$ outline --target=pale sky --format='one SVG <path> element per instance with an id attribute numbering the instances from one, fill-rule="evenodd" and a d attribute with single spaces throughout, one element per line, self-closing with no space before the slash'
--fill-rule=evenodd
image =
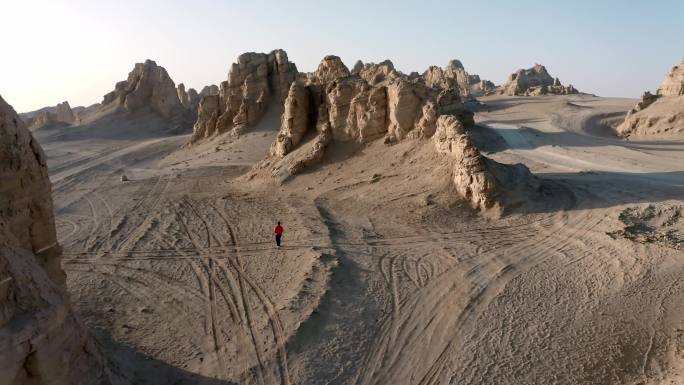
<path id="1" fill-rule="evenodd" d="M 444 66 L 452 58 L 461 59 L 467 71 L 501 84 L 512 71 L 540 63 L 565 84 L 571 83 L 581 91 L 607 96 L 637 97 L 645 90 L 655 90 L 668 70 L 684 58 L 684 0 L 586 0 L 564 1 L 539 0 L 459 1 L 308 1 L 262 0 L 258 1 L 164 0 L 0 0 L 0 32 L 3 55 L 0 59 L 0 95 L 20 112 L 32 110 L 66 100 L 73 106 L 95 104 L 120 81 L 125 79 L 135 63 L 149 58 L 166 68 L 174 81 L 196 89 L 225 80 L 230 65 L 240 53 L 248 51 L 267 52 L 276 48 L 285 49 L 300 71 L 312 71 L 325 54 L 337 54 L 350 68 L 357 59 L 376 62 L 390 58 L 399 70 L 423 72 L 430 64 Z"/>

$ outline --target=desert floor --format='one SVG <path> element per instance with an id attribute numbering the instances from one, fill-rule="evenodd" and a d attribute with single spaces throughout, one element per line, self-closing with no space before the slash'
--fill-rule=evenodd
<path id="1" fill-rule="evenodd" d="M 500 216 L 475 213 L 450 187 L 449 170 L 436 155 L 431 140 L 407 141 L 389 147 L 381 143 L 335 145 L 324 164 L 294 178 L 268 178 L 250 173 L 251 167 L 266 155 L 278 129 L 278 112 L 271 112 L 255 130 L 238 138 L 226 137 L 200 146 L 179 149 L 189 136 L 165 136 L 154 116 L 143 113 L 133 118 L 112 118 L 87 127 L 46 129 L 34 133 L 48 154 L 58 227 L 72 304 L 112 359 L 115 369 L 141 384 L 684 384 L 684 139 L 661 138 L 625 140 L 614 137 L 606 126 L 622 118 L 635 100 L 571 96 L 563 97 L 490 97 L 481 99 L 473 134 L 484 154 L 504 163 L 525 163 L 543 182 L 542 194 Z M 271 234 L 277 219 L 285 226 L 284 247 L 276 249 Z"/>

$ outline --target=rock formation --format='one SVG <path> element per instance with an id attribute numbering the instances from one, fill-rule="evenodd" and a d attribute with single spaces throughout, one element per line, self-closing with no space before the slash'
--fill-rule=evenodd
<path id="1" fill-rule="evenodd" d="M 434 133 L 437 117 L 441 114 L 451 114 L 459 116 L 466 121 L 472 121 L 472 114 L 464 109 L 457 86 L 437 84 L 429 85 L 420 77 L 412 79 L 396 70 L 390 60 L 377 64 L 357 64 L 353 75 L 338 57 L 330 55 L 324 58 L 315 72 L 292 84 L 285 103 L 280 132 L 271 152 L 274 156 L 283 157 L 300 143 L 309 129 L 315 127 L 318 135 L 325 132 L 325 140 L 319 141 L 327 145 L 329 140 L 365 142 L 385 136 L 387 142 L 401 140 L 407 137 L 429 137 Z"/>
<path id="2" fill-rule="evenodd" d="M 281 126 L 278 138 L 274 143 L 271 152 L 277 156 L 282 157 L 291 151 L 294 145 L 299 144 L 308 130 L 309 118 L 310 95 L 303 84 L 299 82 L 293 82 L 290 87 L 284 106 L 284 110 L 281 119 Z"/>
<path id="3" fill-rule="evenodd" d="M 472 124 L 472 114 L 464 108 L 460 94 L 458 62 L 451 62 L 446 72 L 434 66 L 421 76 L 405 75 L 395 70 L 391 62 L 387 61 L 377 64 L 364 64 L 359 61 L 350 72 L 337 56 L 326 56 L 315 72 L 292 83 L 285 101 L 280 131 L 271 148 L 271 160 L 264 161 L 264 165 L 275 165 L 272 172 L 279 173 L 285 168 L 292 176 L 323 159 L 327 147 L 339 142 L 365 142 L 384 137 L 384 142 L 390 144 L 397 141 L 433 138 L 437 151 L 453 164 L 453 182 L 457 191 L 477 209 L 503 208 L 521 201 L 539 189 L 539 183 L 524 165 L 502 165 L 481 155 L 466 132 L 465 125 Z"/>
<path id="4" fill-rule="evenodd" d="M 356 64 L 354 70 L 352 70 L 352 74 L 356 74 L 358 75 L 371 85 L 376 85 L 386 81 L 393 80 L 401 77 L 400 73 L 396 71 L 392 62 L 388 60 L 386 60 L 378 64 L 372 63 L 363 64 L 360 60 Z"/>
<path id="5" fill-rule="evenodd" d="M 297 76 L 296 66 L 288 60 L 287 54 L 282 50 L 275 50 L 267 54 L 261 53 L 246 53 L 239 56 L 237 63 L 233 64 L 228 76 L 228 80 L 221 83 L 219 95 L 207 95 L 201 99 L 198 112 L 198 118 L 193 128 L 193 133 L 190 144 L 218 134 L 229 132 L 238 134 L 255 125 L 263 115 L 274 99 L 276 107 L 280 107 L 288 95 L 290 85 Z"/>
<path id="6" fill-rule="evenodd" d="M 194 109 L 198 107 L 199 101 L 199 95 L 195 89 L 191 88 L 186 91 L 184 83 L 180 83 L 177 88 L 177 92 L 178 98 L 184 107 L 190 109 Z"/>
<path id="7" fill-rule="evenodd" d="M 213 85 L 205 86 L 204 86 L 198 95 L 200 99 L 205 96 L 216 95 L 220 94 L 219 93 L 219 89 L 217 85 Z"/>
<path id="8" fill-rule="evenodd" d="M 80 323 L 73 315 L 66 299 L 63 272 L 60 265 L 61 250 L 57 242 L 53 215 L 50 184 L 45 157 L 40 147 L 12 108 L 0 96 L 0 383 L 17 385 L 24 384 L 109 384 L 102 357 Z"/>
<path id="9" fill-rule="evenodd" d="M 31 130 L 41 129 L 46 127 L 70 125 L 76 122 L 76 117 L 68 102 L 66 101 L 60 103 L 53 107 L 47 107 L 31 113 L 31 117 L 28 121 L 28 128 Z"/>
<path id="10" fill-rule="evenodd" d="M 504 208 L 523 201 L 540 188 L 539 183 L 526 166 L 521 164 L 511 165 L 501 164 L 482 155 L 472 141 L 462 123 L 452 115 L 443 115 L 438 118 L 436 131 L 433 137 L 433 141 L 438 152 L 448 157 L 452 164 L 453 184 L 460 195 L 469 201 L 474 208 L 479 209 Z"/>
<path id="11" fill-rule="evenodd" d="M 677 66 L 673 67 L 671 71 L 667 74 L 660 87 L 658 91 L 658 95 L 667 97 L 670 96 L 684 96 L 684 58 L 681 63 Z"/>
<path id="12" fill-rule="evenodd" d="M 177 94 L 179 99 L 181 103 L 184 107 L 193 111 L 196 111 L 199 105 L 201 98 L 212 95 L 218 95 L 219 91 L 218 86 L 214 85 L 206 86 L 203 87 L 199 94 L 194 88 L 189 88 L 186 92 L 184 83 L 180 83 L 177 88 Z"/>
<path id="13" fill-rule="evenodd" d="M 153 110 L 165 118 L 171 118 L 176 111 L 182 106 L 177 94 L 174 82 L 169 76 L 166 70 L 151 60 L 147 60 L 143 63 L 136 63 L 133 70 L 129 73 L 127 81 L 118 82 L 115 86 L 115 90 L 105 95 L 101 104 L 105 106 L 112 104 L 122 107 L 129 111 L 134 111 L 140 108 L 148 106 Z"/>
<path id="14" fill-rule="evenodd" d="M 101 105 L 95 115 L 104 111 L 113 111 L 122 110 L 130 112 L 145 108 L 149 109 L 168 121 L 170 125 L 169 132 L 180 132 L 192 123 L 188 122 L 191 117 L 179 98 L 179 93 L 173 81 L 163 67 L 159 66 L 152 60 L 147 60 L 143 63 L 136 63 L 133 70 L 129 74 L 127 80 L 116 83 L 114 90 L 104 96 Z"/>
<path id="15" fill-rule="evenodd" d="M 646 91 L 642 96 L 641 101 L 629 111 L 623 123 L 617 129 L 618 134 L 622 136 L 663 134 L 667 135 L 684 133 L 684 59 L 679 66 L 675 66 L 665 77 L 658 90 L 656 96 Z"/>
<path id="16" fill-rule="evenodd" d="M 512 96 L 521 96 L 560 95 L 575 94 L 580 93 L 571 85 L 563 86 L 558 78 L 553 78 L 543 65 L 537 64 L 533 67 L 528 69 L 521 69 L 510 75 L 505 84 L 497 91 L 501 94 Z"/>
<path id="17" fill-rule="evenodd" d="M 439 66 L 431 66 L 424 72 L 422 76 L 430 87 L 437 86 L 442 88 L 453 87 L 458 87 L 460 94 L 464 97 L 478 97 L 494 91 L 495 85 L 491 81 L 483 80 L 477 75 L 471 75 L 465 71 L 465 69 L 459 60 L 451 60 L 443 71 Z"/>

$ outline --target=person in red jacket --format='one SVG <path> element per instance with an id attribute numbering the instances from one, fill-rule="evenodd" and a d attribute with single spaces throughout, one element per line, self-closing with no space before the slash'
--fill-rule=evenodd
<path id="1" fill-rule="evenodd" d="M 276 242 L 277 246 L 280 247 L 281 245 L 281 238 L 284 231 L 284 228 L 282 227 L 280 222 L 277 222 L 277 224 L 274 230 Z"/>

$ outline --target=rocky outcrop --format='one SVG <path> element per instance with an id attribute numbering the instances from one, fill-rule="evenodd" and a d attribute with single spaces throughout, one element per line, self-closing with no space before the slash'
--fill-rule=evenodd
<path id="1" fill-rule="evenodd" d="M 81 324 L 74 316 L 67 302 L 64 284 L 64 275 L 59 262 L 61 251 L 56 239 L 51 197 L 45 157 L 41 149 L 12 108 L 0 96 L 0 383 L 17 385 L 70 384 L 108 384 L 109 380 L 103 360 Z"/>
<path id="2" fill-rule="evenodd" d="M 165 118 L 172 118 L 176 112 L 183 108 L 178 96 L 174 82 L 163 67 L 159 66 L 152 60 L 147 60 L 143 63 L 136 63 L 133 70 L 129 74 L 127 80 L 120 82 L 115 85 L 115 90 L 105 95 L 101 104 L 104 106 L 114 105 L 119 106 L 131 112 L 144 107 L 149 107 L 161 116 Z"/>
<path id="3" fill-rule="evenodd" d="M 405 75 L 396 70 L 389 60 L 378 64 L 357 62 L 351 72 L 337 56 L 326 56 L 314 72 L 292 84 L 285 102 L 280 131 L 270 150 L 271 156 L 258 165 L 252 175 L 256 175 L 258 169 L 270 167 L 272 176 L 284 181 L 291 175 L 300 173 L 323 160 L 327 148 L 341 142 L 367 142 L 384 137 L 384 143 L 389 144 L 400 141 L 433 138 L 436 150 L 452 165 L 452 181 L 458 193 L 466 199 L 478 210 L 502 209 L 524 201 L 538 192 L 540 185 L 537 180 L 524 165 L 503 165 L 483 156 L 475 146 L 465 127 L 473 123 L 472 113 L 466 110 L 463 103 L 459 84 L 460 62 L 452 61 L 446 71 L 434 66 L 421 76 L 417 74 Z M 469 82 L 475 78 L 462 78 Z"/>
<path id="4" fill-rule="evenodd" d="M 358 74 L 363 79 L 371 85 L 375 86 L 385 82 L 391 81 L 400 78 L 401 74 L 395 70 L 393 63 L 389 59 L 377 64 L 373 63 L 368 63 L 364 64 L 359 61 L 355 66 L 355 69 L 351 72 Z M 360 63 L 361 65 L 356 72 L 356 68 Z"/>
<path id="5" fill-rule="evenodd" d="M 300 173 L 311 166 L 321 162 L 322 161 L 327 147 L 332 141 L 332 135 L 328 126 L 327 125 L 321 129 L 304 153 L 299 157 L 289 166 L 288 171 L 293 175 Z"/>
<path id="6" fill-rule="evenodd" d="M 507 207 L 524 201 L 540 190 L 540 185 L 536 178 L 532 175 L 527 167 L 521 164 L 513 165 L 500 164 L 482 155 L 474 144 L 462 123 L 452 115 L 443 115 L 438 118 L 436 131 L 433 138 L 436 150 L 447 157 L 452 163 L 452 173 L 453 183 L 459 195 L 467 199 L 475 209 L 493 209 L 502 210 Z"/>
<path id="7" fill-rule="evenodd" d="M 681 63 L 677 66 L 673 67 L 671 71 L 667 74 L 660 87 L 658 91 L 658 95 L 667 97 L 670 96 L 684 96 L 684 58 Z"/>
<path id="8" fill-rule="evenodd" d="M 478 97 L 494 91 L 495 85 L 491 81 L 481 80 L 478 75 L 471 75 L 465 71 L 462 63 L 458 60 L 451 60 L 443 71 L 442 67 L 435 66 L 431 66 L 422 75 L 427 85 L 433 87 L 437 86 L 441 88 L 458 88 L 461 96 L 465 98 L 470 97 Z"/>
<path id="9" fill-rule="evenodd" d="M 618 134 L 625 137 L 634 136 L 639 136 L 684 134 L 684 61 L 679 66 L 675 66 L 665 77 L 655 96 L 648 91 L 643 94 L 641 99 L 634 108 L 629 111 L 623 123 L 617 127 Z"/>
<path id="10" fill-rule="evenodd" d="M 183 83 L 180 83 L 177 88 L 177 94 L 178 98 L 183 106 L 188 109 L 195 109 L 198 107 L 200 96 L 194 88 L 191 88 L 186 91 Z"/>
<path id="11" fill-rule="evenodd" d="M 114 90 L 104 96 L 101 104 L 93 111 L 79 114 L 80 123 L 88 123 L 112 112 L 123 111 L 130 113 L 144 109 L 148 109 L 163 118 L 168 124 L 168 133 L 183 133 L 191 126 L 194 119 L 193 110 L 182 103 L 178 95 L 187 95 L 183 86 L 181 91 L 176 89 L 175 84 L 163 67 L 159 66 L 152 60 L 147 60 L 143 63 L 136 63 L 133 70 L 129 74 L 127 80 L 116 83 Z M 191 97 L 187 96 L 188 103 Z"/>
<path id="12" fill-rule="evenodd" d="M 37 111 L 32 114 L 32 118 L 28 122 L 28 126 L 29 130 L 35 130 L 48 127 L 71 125 L 76 122 L 76 117 L 68 102 L 66 101 L 60 103 L 53 107 L 47 107 Z"/>
<path id="13" fill-rule="evenodd" d="M 437 120 L 440 115 L 451 115 L 468 124 L 472 123 L 472 113 L 465 110 L 457 83 L 444 83 L 438 82 L 427 84 L 424 77 L 405 75 L 396 70 L 390 60 L 378 64 L 357 62 L 353 71 L 349 71 L 337 56 L 326 56 L 315 71 L 304 79 L 293 83 L 285 103 L 279 134 L 271 149 L 271 155 L 276 158 L 285 158 L 301 144 L 310 131 L 312 139 L 302 151 L 296 151 L 292 159 L 288 159 L 290 173 L 296 173 L 323 159 L 325 149 L 334 142 L 366 142 L 384 137 L 387 144 L 406 139 L 430 138 L 437 128 Z"/>
<path id="14" fill-rule="evenodd" d="M 511 96 L 529 96 L 552 95 L 561 95 L 576 94 L 580 92 L 571 85 L 563 86 L 558 78 L 553 78 L 543 65 L 537 64 L 533 67 L 528 69 L 521 69 L 510 75 L 504 85 L 499 88 L 498 93 Z"/>
<path id="15" fill-rule="evenodd" d="M 184 83 L 180 83 L 177 88 L 177 94 L 180 101 L 183 106 L 187 109 L 194 111 L 197 111 L 201 98 L 208 96 L 218 95 L 219 91 L 218 86 L 214 85 L 206 86 L 205 85 L 199 93 L 193 88 L 189 88 L 186 92 Z"/>
<path id="16" fill-rule="evenodd" d="M 217 85 L 213 85 L 205 86 L 204 86 L 198 95 L 201 100 L 202 97 L 209 96 L 218 95 L 219 93 L 219 89 Z"/>
<path id="17" fill-rule="evenodd" d="M 237 62 L 232 65 L 228 76 L 228 80 L 221 83 L 220 91 L 217 96 L 209 95 L 202 98 L 199 107 L 198 118 L 193 128 L 193 134 L 189 143 L 194 143 L 203 139 L 219 134 L 230 132 L 238 134 L 255 125 L 263 115 L 273 99 L 279 108 L 287 97 L 290 86 L 297 76 L 296 66 L 288 60 L 287 54 L 282 50 L 276 50 L 267 54 L 261 53 L 247 53 L 240 55 Z"/>
<path id="18" fill-rule="evenodd" d="M 271 149 L 271 154 L 281 157 L 290 152 L 293 147 L 298 145 L 302 140 L 308 129 L 309 119 L 310 94 L 304 85 L 299 82 L 293 82 L 290 87 L 287 97 L 284 104 L 284 110 L 281 119 L 281 127 L 278 136 Z"/>
<path id="19" fill-rule="evenodd" d="M 350 75 L 350 72 L 338 56 L 330 55 L 324 57 L 314 74 L 315 81 L 319 84 L 325 84 L 330 83 L 336 80 Z"/>

